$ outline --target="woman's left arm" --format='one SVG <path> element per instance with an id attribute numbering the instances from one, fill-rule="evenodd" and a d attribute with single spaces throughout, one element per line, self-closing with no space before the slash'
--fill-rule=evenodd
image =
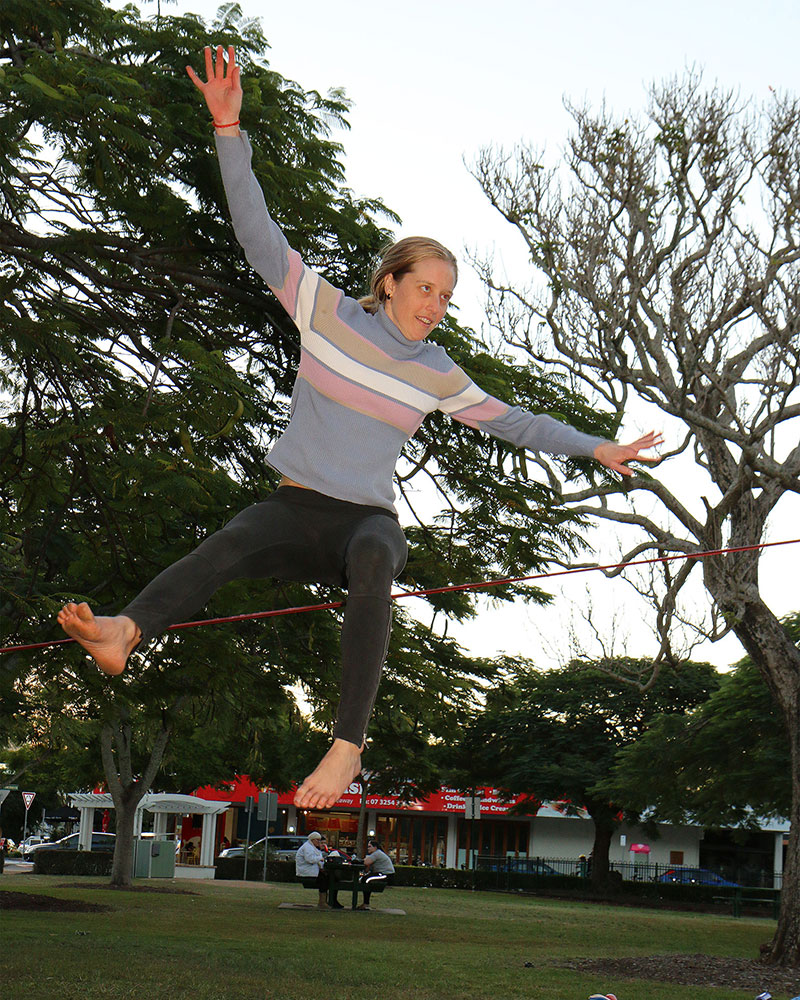
<path id="1" fill-rule="evenodd" d="M 585 433 L 546 414 L 533 414 L 517 406 L 511 406 L 487 394 L 469 378 L 463 370 L 455 366 L 448 375 L 448 384 L 458 391 L 440 401 L 440 408 L 457 420 L 522 448 L 553 454 L 592 457 L 608 468 L 627 476 L 635 474 L 626 464 L 633 460 L 656 462 L 659 456 L 643 456 L 639 453 L 662 444 L 662 435 L 652 431 L 628 445 L 624 445 Z"/>

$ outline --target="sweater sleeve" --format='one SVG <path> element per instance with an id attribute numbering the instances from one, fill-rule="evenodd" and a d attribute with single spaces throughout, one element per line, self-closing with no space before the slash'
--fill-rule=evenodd
<path id="1" fill-rule="evenodd" d="M 235 234 L 251 266 L 265 281 L 295 323 L 302 335 L 307 327 L 316 292 L 321 284 L 327 284 L 318 274 L 304 264 L 299 254 L 290 247 L 283 233 L 268 212 L 263 193 L 251 168 L 252 148 L 245 132 L 237 136 L 215 136 L 223 183 Z"/>
<path id="2" fill-rule="evenodd" d="M 591 457 L 598 445 L 605 443 L 606 439 L 581 432 L 574 428 L 545 414 L 533 414 L 517 406 L 511 406 L 486 393 L 470 379 L 462 369 L 456 368 L 463 376 L 465 387 L 455 394 L 440 401 L 440 409 L 450 414 L 452 418 L 510 443 L 517 447 L 546 453 L 573 456 Z"/>

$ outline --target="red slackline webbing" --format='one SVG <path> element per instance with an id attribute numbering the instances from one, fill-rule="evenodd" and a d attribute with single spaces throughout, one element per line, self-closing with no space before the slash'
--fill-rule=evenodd
<path id="1" fill-rule="evenodd" d="M 629 567 L 739 553 L 799 543 L 799 538 L 756 544 L 752 545 L 669 555 L 609 564 L 574 568 L 524 576 L 512 577 L 409 591 L 400 591 L 390 595 L 393 600 L 494 587 L 515 583 L 546 579 L 589 572 L 617 570 Z M 216 624 L 222 624 L 339 608 L 344 605 L 344 601 L 331 602 L 250 613 L 179 623 L 168 627 L 167 632 Z M 28 651 L 77 642 L 72 637 L 37 643 L 0 647 L 0 654 L 5 653 Z"/>

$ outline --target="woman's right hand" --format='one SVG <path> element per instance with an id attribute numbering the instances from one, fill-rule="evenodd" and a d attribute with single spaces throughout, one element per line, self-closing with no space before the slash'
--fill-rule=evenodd
<path id="1" fill-rule="evenodd" d="M 210 46 L 204 48 L 207 82 L 204 83 L 190 66 L 186 67 L 188 75 L 197 88 L 201 91 L 216 126 L 225 126 L 237 122 L 239 118 L 243 94 L 240 82 L 240 70 L 235 61 L 235 46 L 229 46 L 227 68 L 223 54 L 223 48 L 220 44 L 216 51 L 216 67 L 214 63 Z"/>

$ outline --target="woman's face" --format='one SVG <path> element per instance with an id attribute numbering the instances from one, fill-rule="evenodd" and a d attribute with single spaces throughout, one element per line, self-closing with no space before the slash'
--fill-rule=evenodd
<path id="1" fill-rule="evenodd" d="M 411 270 L 405 273 L 396 280 L 392 274 L 388 276 L 385 283 L 387 298 L 384 304 L 386 313 L 399 329 L 405 338 L 411 341 L 422 341 L 444 318 L 455 284 L 455 271 L 448 262 L 436 257 L 428 257 L 414 264 Z"/>

